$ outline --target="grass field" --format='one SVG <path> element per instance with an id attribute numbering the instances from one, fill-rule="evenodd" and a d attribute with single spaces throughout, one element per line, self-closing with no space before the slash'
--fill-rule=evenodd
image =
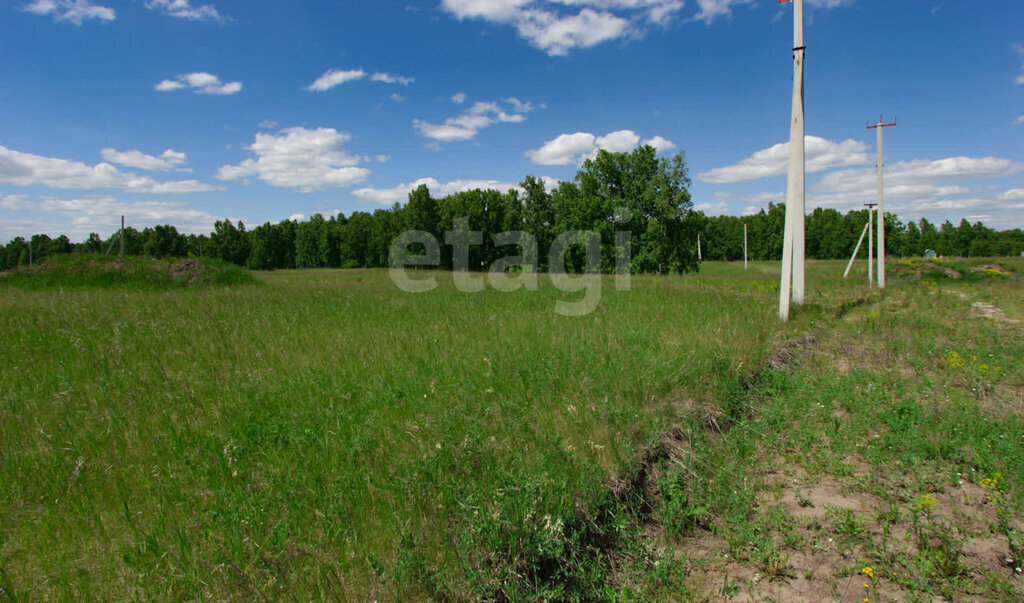
<path id="1" fill-rule="evenodd" d="M 631 291 L 615 291 L 609 276 L 597 311 L 581 318 L 556 315 L 555 301 L 579 298 L 544 284 L 539 291 L 459 293 L 448 274 L 436 273 L 440 288 L 425 294 L 401 293 L 382 271 L 293 271 L 258 274 L 259 284 L 141 287 L 128 282 L 30 287 L 0 276 L 0 594 L 13 598 L 337 598 L 345 600 L 710 599 L 1021 598 L 1024 550 L 1019 495 L 1024 476 L 1024 308 L 1019 259 L 977 270 L 965 264 L 891 266 L 888 292 L 868 291 L 863 272 L 841 281 L 842 262 L 810 262 L 808 302 L 786 326 L 776 321 L 778 263 L 704 264 L 699 276 L 634 278 Z"/>

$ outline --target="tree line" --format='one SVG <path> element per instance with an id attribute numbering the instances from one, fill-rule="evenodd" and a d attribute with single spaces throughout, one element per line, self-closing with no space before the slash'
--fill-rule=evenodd
<path id="1" fill-rule="evenodd" d="M 300 268 L 371 268 L 388 266 L 392 242 L 405 230 L 425 231 L 441 242 L 440 268 L 452 269 L 452 250 L 442 244 L 458 218 L 468 218 L 469 229 L 483 233 L 481 243 L 470 248 L 469 267 L 485 269 L 499 259 L 519 254 L 515 246 L 496 244 L 492 236 L 505 231 L 525 231 L 535 238 L 539 252 L 534 263 L 539 271 L 547 270 L 547 250 L 559 235 L 576 231 L 601 239 L 601 271 L 611 272 L 623 264 L 623 237 L 629 238 L 629 267 L 633 273 L 687 272 L 698 268 L 697 234 L 701 241 L 701 256 L 708 260 L 742 260 L 745 223 L 747 227 L 750 260 L 781 260 L 786 206 L 776 203 L 750 217 L 710 216 L 694 210 L 689 189 L 691 184 L 683 152 L 669 158 L 658 158 L 653 147 L 643 146 L 630 153 L 601 152 L 585 162 L 572 182 L 562 182 L 550 190 L 535 176 L 527 176 L 516 191 L 472 190 L 435 198 L 424 184 L 409 193 L 407 203 L 373 211 L 325 217 L 319 213 L 304 221 L 289 220 L 247 228 L 242 222 L 218 221 L 210 235 L 183 234 L 170 224 L 141 229 L 124 228 L 124 253 L 154 257 L 210 256 L 257 270 Z M 976 257 L 1017 255 L 1024 251 L 1024 230 L 995 231 L 980 222 L 936 225 L 925 219 L 903 223 L 895 214 L 886 214 L 887 250 L 893 256 L 923 255 L 929 248 L 944 256 Z M 847 212 L 818 208 L 806 217 L 807 258 L 848 259 L 867 221 L 867 209 Z M 93 232 L 83 243 L 72 243 L 67 236 L 33 235 L 29 242 L 18 236 L 0 250 L 0 271 L 43 260 L 51 254 L 120 252 L 118 232 L 105 239 Z M 584 238 L 566 252 L 566 269 L 579 271 L 584 268 Z"/>

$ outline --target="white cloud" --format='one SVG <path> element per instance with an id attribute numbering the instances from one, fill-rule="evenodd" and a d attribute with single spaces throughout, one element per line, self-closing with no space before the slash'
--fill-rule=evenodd
<path id="1" fill-rule="evenodd" d="M 925 192 L 941 192 L 942 188 L 925 190 L 912 188 L 926 186 L 932 187 L 944 182 L 990 179 L 1011 176 L 1024 171 L 1024 162 L 991 157 L 983 158 L 973 158 L 961 156 L 936 160 L 923 159 L 886 165 L 884 175 L 887 194 L 890 189 L 896 194 L 900 193 L 900 187 L 905 187 L 908 194 L 921 194 Z M 833 172 L 823 177 L 811 190 L 821 192 L 840 193 L 873 192 L 877 185 L 877 173 L 875 169 L 857 169 Z M 946 193 L 961 194 L 965 189 L 957 188 Z"/>
<path id="2" fill-rule="evenodd" d="M 668 27 L 687 4 L 682 0 L 441 0 L 441 8 L 459 20 L 481 20 L 497 25 L 515 28 L 520 37 L 533 46 L 553 56 L 563 56 L 576 49 L 586 49 L 612 40 L 643 36 L 650 25 Z M 709 25 L 718 18 L 731 16 L 734 5 L 754 5 L 754 0 L 697 0 L 698 11 L 691 18 Z M 810 6 L 825 9 L 851 4 L 855 0 L 806 0 Z"/>
<path id="3" fill-rule="evenodd" d="M 376 82 L 390 84 L 399 84 L 405 86 L 407 86 L 415 82 L 415 78 L 401 76 L 397 76 L 387 73 L 374 73 L 371 78 L 371 81 Z"/>
<path id="4" fill-rule="evenodd" d="M 392 100 L 399 103 L 407 101 L 406 97 L 405 97 L 397 93 L 392 93 L 390 97 Z"/>
<path id="5" fill-rule="evenodd" d="M 751 4 L 753 0 L 697 0 L 699 11 L 693 18 L 696 20 L 701 20 L 710 25 L 716 18 L 731 16 L 733 6 L 743 4 Z"/>
<path id="6" fill-rule="evenodd" d="M 309 86 L 305 88 L 307 91 L 318 92 L 326 91 L 345 83 L 361 80 L 369 77 L 372 82 L 391 84 L 399 84 L 403 86 L 407 86 L 415 82 L 415 78 L 394 75 L 382 72 L 370 74 L 362 69 L 343 70 L 337 69 L 329 69 Z"/>
<path id="7" fill-rule="evenodd" d="M 885 165 L 885 194 L 886 210 L 896 213 L 905 220 L 926 217 L 931 220 L 940 221 L 946 219 L 957 221 L 969 214 L 992 216 L 984 221 L 990 226 L 1001 228 L 1020 227 L 1023 204 L 1019 189 L 1005 189 L 997 183 L 984 183 L 984 181 L 1008 178 L 1024 172 L 1024 162 L 990 157 L 985 158 L 954 157 L 935 160 L 922 159 Z M 813 193 L 808 196 L 808 207 L 833 207 L 843 211 L 858 208 L 864 203 L 876 201 L 877 172 L 874 168 L 838 171 L 828 174 L 809 189 Z"/>
<path id="8" fill-rule="evenodd" d="M 355 81 L 365 78 L 367 74 L 364 70 L 360 69 L 352 70 L 340 70 L 330 69 L 322 75 L 309 86 L 305 89 L 308 91 L 326 91 L 344 83 Z"/>
<path id="9" fill-rule="evenodd" d="M 699 211 L 710 216 L 716 216 L 728 214 L 730 210 L 728 204 L 724 201 L 720 201 L 716 203 L 703 203 L 695 204 L 693 208 L 695 211 Z"/>
<path id="10" fill-rule="evenodd" d="M 586 49 L 604 42 L 624 37 L 630 32 L 630 21 L 608 12 L 597 12 L 586 7 L 577 15 L 564 17 L 550 11 L 540 10 L 523 11 L 522 16 L 516 25 L 520 35 L 534 46 L 553 56 L 565 56 L 572 50 L 578 48 Z"/>
<path id="11" fill-rule="evenodd" d="M 210 233 L 217 218 L 205 211 L 194 208 L 182 202 L 149 201 L 125 202 L 109 196 L 91 196 L 69 199 L 62 199 L 47 197 L 33 199 L 20 195 L 10 196 L 0 196 L 0 208 L 9 211 L 48 215 L 43 220 L 32 220 L 31 233 L 47 232 L 53 235 L 66 234 L 73 240 L 84 240 L 92 231 L 103 235 L 113 232 L 120 226 L 120 216 L 125 216 L 126 224 L 139 229 L 160 224 L 172 224 L 182 233 Z M 29 231 L 15 221 L 0 220 L 0 239 L 6 240 L 15 236 L 23 236 Z"/>
<path id="12" fill-rule="evenodd" d="M 457 104 L 463 104 L 467 99 L 467 94 L 461 92 L 454 94 L 450 99 Z"/>
<path id="13" fill-rule="evenodd" d="M 277 121 L 267 119 L 262 121 L 257 125 L 262 129 L 275 129 L 279 125 Z"/>
<path id="14" fill-rule="evenodd" d="M 571 134 L 563 134 L 544 144 L 540 149 L 527 151 L 526 155 L 534 164 L 543 165 L 567 165 L 580 162 L 596 148 L 595 142 L 596 138 L 593 134 L 582 132 Z"/>
<path id="15" fill-rule="evenodd" d="M 298 127 L 284 129 L 279 135 L 263 133 L 256 134 L 254 143 L 245 148 L 256 155 L 256 159 L 248 159 L 237 165 L 224 165 L 218 171 L 218 179 L 233 181 L 256 177 L 273 186 L 291 188 L 305 193 L 329 188 L 346 187 L 365 181 L 371 171 L 357 166 L 360 161 L 359 156 L 349 154 L 343 147 L 350 135 L 328 128 L 318 128 L 314 130 Z"/>
<path id="16" fill-rule="evenodd" d="M 442 0 L 441 7 L 459 20 L 477 19 L 500 25 L 514 27 L 519 36 L 535 47 L 553 56 L 563 56 L 573 50 L 589 48 L 602 43 L 642 33 L 642 21 L 665 26 L 684 4 L 681 0 Z"/>
<path id="17" fill-rule="evenodd" d="M 735 165 L 713 169 L 698 175 L 697 180 L 712 183 L 733 183 L 754 180 L 786 174 L 788 170 L 789 143 L 785 142 L 757 152 Z M 806 172 L 811 173 L 831 168 L 865 164 L 874 162 L 866 152 L 869 148 L 866 144 L 851 139 L 838 143 L 814 136 L 805 136 Z"/>
<path id="18" fill-rule="evenodd" d="M 656 136 L 644 141 L 643 144 L 655 148 L 658 153 L 672 150 L 676 148 L 675 143 L 660 136 Z"/>
<path id="19" fill-rule="evenodd" d="M 533 110 L 531 103 L 524 103 L 513 97 L 499 102 L 478 102 L 465 112 L 455 117 L 449 118 L 442 124 L 434 124 L 418 119 L 413 120 L 414 127 L 422 136 L 437 141 L 448 142 L 469 140 L 475 138 L 479 130 L 486 128 L 496 123 L 520 123 L 526 120 L 526 114 Z M 502 104 L 507 105 L 508 111 L 503 108 Z"/>
<path id="20" fill-rule="evenodd" d="M 92 4 L 90 0 L 35 0 L 24 6 L 23 10 L 39 15 L 53 15 L 54 21 L 67 21 L 79 26 L 87 19 L 97 19 L 101 21 L 113 21 L 116 16 L 114 9 L 107 7 Z"/>
<path id="21" fill-rule="evenodd" d="M 1024 114 L 1020 116 L 1015 120 L 1014 121 L 1014 125 L 1019 125 L 1024 124 Z"/>
<path id="22" fill-rule="evenodd" d="M 232 95 L 242 90 L 242 82 L 234 82 L 222 83 L 217 76 L 204 72 L 194 72 L 177 76 L 174 80 L 163 80 L 154 86 L 157 91 L 166 92 L 189 88 L 196 94 L 219 95 Z"/>
<path id="23" fill-rule="evenodd" d="M 602 149 L 611 152 L 629 152 L 635 149 L 640 141 L 640 136 L 630 130 L 621 130 L 598 137 L 591 133 L 579 132 L 572 134 L 563 134 L 544 144 L 540 149 L 528 151 L 524 154 L 536 165 L 561 165 L 580 164 L 587 159 L 596 157 L 598 150 Z M 676 148 L 672 142 L 660 136 L 655 136 L 642 144 L 653 146 L 659 152 Z"/>
<path id="24" fill-rule="evenodd" d="M 218 10 L 212 5 L 205 5 L 193 6 L 190 0 L 147 0 L 145 5 L 148 9 L 162 12 L 173 17 L 197 21 L 209 20 L 214 21 L 225 21 L 229 19 L 218 12 Z"/>
<path id="25" fill-rule="evenodd" d="M 117 189 L 133 193 L 166 194 L 172 193 L 179 194 L 210 191 L 223 189 L 194 180 L 159 182 L 149 177 L 120 171 L 108 163 L 100 163 L 92 167 L 80 162 L 19 152 L 0 146 L 0 182 L 23 186 L 39 185 L 62 189 Z"/>
<path id="26" fill-rule="evenodd" d="M 187 154 L 167 149 L 158 156 L 147 155 L 137 150 L 133 150 L 121 152 L 111 148 L 104 148 L 101 152 L 103 159 L 109 162 L 129 167 L 152 171 L 184 170 L 183 166 L 187 163 Z"/>

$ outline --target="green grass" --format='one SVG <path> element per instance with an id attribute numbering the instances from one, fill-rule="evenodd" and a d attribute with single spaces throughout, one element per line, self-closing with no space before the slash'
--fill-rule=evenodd
<path id="1" fill-rule="evenodd" d="M 853 455 L 879 470 L 899 460 L 907 497 L 948 482 L 957 471 L 1005 475 L 1007 497 L 1014 505 L 1022 476 L 1019 417 L 998 411 L 999 400 L 1020 380 L 1021 339 L 995 322 L 957 325 L 951 299 L 920 283 L 896 283 L 886 296 L 841 278 L 840 262 L 811 262 L 808 303 L 787 326 L 777 323 L 777 263 L 705 264 L 701 274 L 684 277 L 634 277 L 632 291 L 615 291 L 608 277 L 597 311 L 577 319 L 555 315 L 555 301 L 577 299 L 546 284 L 537 292 L 463 294 L 438 272 L 439 289 L 425 294 L 401 294 L 382 271 L 293 271 L 259 274 L 260 287 L 0 287 L 0 593 L 27 598 L 186 598 L 521 599 L 701 598 L 713 590 L 697 579 L 702 562 L 692 551 L 693 538 L 719 537 L 736 562 L 776 581 L 788 580 L 793 552 L 817 541 L 781 512 L 763 508 L 764 468 L 781 460 L 861 489 L 872 488 L 849 467 Z M 829 353 L 848 338 L 902 357 L 918 373 L 905 378 L 874 365 L 837 374 Z M 942 577 L 951 566 L 935 554 L 918 581 L 914 565 L 891 580 L 909 592 L 937 593 L 960 584 Z M 822 523 L 869 556 L 874 537 L 864 517 L 832 513 Z M 957 287 L 1017 312 L 1019 281 L 1011 280 Z M 951 373 L 942 364 L 952 348 L 967 359 L 966 371 Z M 733 578 L 713 589 L 738 594 L 750 585 Z M 910 523 L 909 503 L 897 501 L 904 511 L 900 525 Z M 849 418 L 837 423 L 831 413 L 841 406 Z"/>
<path id="2" fill-rule="evenodd" d="M 13 287 L 32 290 L 51 289 L 78 289 L 85 288 L 98 289 L 161 290 L 208 286 L 227 286 L 255 284 L 256 280 L 248 271 L 223 261 L 209 258 L 192 258 L 186 259 L 170 258 L 162 260 L 131 256 L 123 258 L 93 254 L 53 255 L 43 263 L 33 267 L 24 266 L 6 273 L 0 273 L 0 287 Z"/>

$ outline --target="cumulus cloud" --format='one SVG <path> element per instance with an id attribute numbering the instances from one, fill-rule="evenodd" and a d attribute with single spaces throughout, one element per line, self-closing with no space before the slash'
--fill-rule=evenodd
<path id="1" fill-rule="evenodd" d="M 125 202 L 109 196 L 90 196 L 68 199 L 46 197 L 34 199 L 21 195 L 9 196 L 0 196 L 0 208 L 8 211 L 47 215 L 43 220 L 33 220 L 33 227 L 30 232 L 45 232 L 67 235 L 74 240 L 84 240 L 90 232 L 109 233 L 115 231 L 120 225 L 120 216 L 125 216 L 126 223 L 136 228 L 143 228 L 160 224 L 172 224 L 182 233 L 210 233 L 217 218 L 205 211 L 194 208 L 183 202 L 149 201 Z M 6 239 L 22 235 L 29 231 L 15 221 L 1 220 L 0 225 L 0 238 Z"/>
<path id="2" fill-rule="evenodd" d="M 80 162 L 19 152 L 0 146 L 0 182 L 22 186 L 40 185 L 60 189 L 117 189 L 134 193 L 163 194 L 179 194 L 220 190 L 221 188 L 194 180 L 159 182 L 149 177 L 121 171 L 106 162 L 91 166 Z"/>
<path id="3" fill-rule="evenodd" d="M 452 101 L 457 104 L 463 104 L 467 99 L 467 94 L 459 92 L 453 95 L 451 98 Z"/>
<path id="4" fill-rule="evenodd" d="M 248 159 L 237 165 L 225 165 L 218 169 L 217 179 L 232 181 L 243 181 L 251 177 L 255 177 L 273 186 L 293 189 L 306 193 L 330 188 L 347 187 L 365 181 L 370 174 L 370 170 L 357 166 L 361 158 L 346 151 L 343 145 L 350 139 L 349 135 L 330 128 L 306 129 L 299 126 L 282 130 L 279 134 L 257 133 L 253 144 L 245 148 L 257 157 Z"/>
<path id="5" fill-rule="evenodd" d="M 895 212 L 905 219 L 958 220 L 971 215 L 987 215 L 985 222 L 991 226 L 1002 228 L 1021 227 L 1021 211 L 1024 207 L 1024 199 L 1018 198 L 1019 189 L 1007 189 L 999 184 L 999 179 L 1011 178 L 1024 172 L 1024 162 L 1001 158 L 950 157 L 936 160 L 922 159 L 895 163 L 885 166 L 885 188 L 886 210 Z M 837 171 L 826 175 L 809 189 L 808 203 L 809 207 L 833 207 L 844 211 L 861 207 L 863 203 L 876 201 L 877 171 L 869 168 Z"/>
<path id="6" fill-rule="evenodd" d="M 581 132 L 570 134 L 563 134 L 546 143 L 539 149 L 528 151 L 524 154 L 536 165 L 561 165 L 582 164 L 586 159 L 596 157 L 597 151 L 602 149 L 611 152 L 628 152 L 634 150 L 640 142 L 640 136 L 631 130 L 620 130 L 599 137 L 591 133 Z M 659 152 L 675 149 L 675 144 L 659 135 L 647 140 L 643 144 L 652 146 Z"/>
<path id="7" fill-rule="evenodd" d="M 54 21 L 67 21 L 76 25 L 81 26 L 85 20 L 94 19 L 102 21 L 113 21 L 116 16 L 114 9 L 107 7 L 92 4 L 90 0 L 34 0 L 23 7 L 24 11 L 39 15 L 52 15 Z"/>
<path id="8" fill-rule="evenodd" d="M 526 120 L 526 115 L 534 109 L 531 105 L 513 98 L 495 102 L 477 102 L 469 109 L 456 117 L 448 118 L 443 124 L 434 124 L 418 119 L 413 120 L 414 128 L 424 137 L 441 142 L 465 141 L 475 138 L 479 131 L 496 123 L 520 123 Z"/>
<path id="9" fill-rule="evenodd" d="M 586 49 L 608 41 L 642 34 L 644 22 L 665 26 L 684 7 L 682 0 L 442 0 L 441 7 L 459 20 L 472 19 L 515 28 L 520 37 L 533 46 L 553 56 L 563 56 L 576 49 Z"/>
<path id="10" fill-rule="evenodd" d="M 442 183 L 434 178 L 427 177 L 419 179 L 409 184 L 404 183 L 390 189 L 361 188 L 352 193 L 362 201 L 388 206 L 407 201 L 409 193 L 423 185 L 427 186 L 433 197 L 437 198 L 472 190 L 495 190 L 503 193 L 512 190 L 523 192 L 519 184 L 492 180 L 475 179 L 457 180 Z M 545 177 L 540 178 L 548 190 L 555 188 L 560 182 L 556 179 Z"/>
<path id="11" fill-rule="evenodd" d="M 204 72 L 196 72 L 183 74 L 172 80 L 164 80 L 155 85 L 155 91 L 167 92 L 185 89 L 190 89 L 197 94 L 220 95 L 232 95 L 242 90 L 242 83 L 237 81 L 224 83 L 215 75 Z"/>
<path id="12" fill-rule="evenodd" d="M 205 5 L 193 6 L 190 0 L 147 0 L 145 5 L 148 9 L 161 12 L 172 17 L 198 21 L 210 20 L 211 21 L 225 21 L 229 19 L 223 15 L 212 5 Z"/>
<path id="13" fill-rule="evenodd" d="M 118 151 L 112 148 L 106 148 L 101 151 L 102 158 L 109 162 L 129 167 L 151 171 L 185 170 L 184 166 L 187 162 L 187 154 L 167 149 L 158 156 L 147 155 L 138 150 Z"/>
<path id="14" fill-rule="evenodd" d="M 981 180 L 1012 176 L 1024 171 L 1024 162 L 992 157 L 980 158 L 973 158 L 961 156 L 936 160 L 923 159 L 896 163 L 885 167 L 885 177 L 886 191 L 892 190 L 898 194 L 901 187 L 908 187 L 907 192 L 911 194 L 919 194 L 924 191 L 912 187 L 934 186 L 944 182 Z M 823 177 L 811 190 L 821 192 L 846 193 L 854 192 L 873 191 L 877 185 L 877 173 L 875 169 L 858 169 L 833 172 Z M 965 191 L 956 188 L 952 193 L 957 194 Z"/>
<path id="15" fill-rule="evenodd" d="M 544 144 L 540 149 L 527 151 L 526 155 L 534 164 L 543 165 L 566 165 L 582 162 L 584 158 L 594 151 L 596 138 L 593 134 L 582 132 L 571 134 L 563 134 Z"/>
<path id="16" fill-rule="evenodd" d="M 734 165 L 710 170 L 697 176 L 698 180 L 710 183 L 735 183 L 782 175 L 788 172 L 789 142 L 784 142 L 760 151 Z M 806 172 L 811 173 L 835 167 L 841 167 L 873 163 L 873 159 L 867 153 L 868 148 L 866 144 L 851 139 L 838 143 L 814 136 L 805 136 Z"/>
<path id="17" fill-rule="evenodd" d="M 644 141 L 643 144 L 655 148 L 659 153 L 669 151 L 675 149 L 676 145 L 671 141 L 660 136 L 656 136 Z"/>

